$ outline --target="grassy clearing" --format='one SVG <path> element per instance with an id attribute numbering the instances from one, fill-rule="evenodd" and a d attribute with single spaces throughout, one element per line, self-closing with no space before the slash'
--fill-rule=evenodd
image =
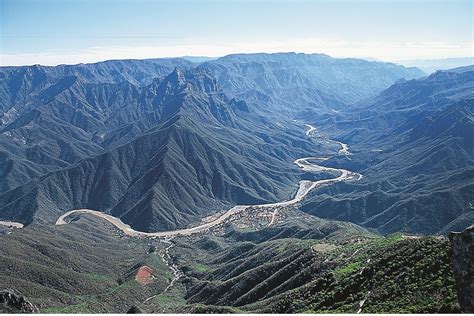
<path id="1" fill-rule="evenodd" d="M 133 288 L 140 287 L 140 284 L 135 280 L 133 279 L 121 284 L 119 284 L 110 289 L 107 293 L 112 294 L 114 294 L 120 291 Z"/>
<path id="2" fill-rule="evenodd" d="M 86 302 L 82 302 L 82 303 L 74 305 L 71 305 L 59 307 L 52 307 L 46 308 L 41 310 L 41 313 L 56 314 L 82 314 L 91 313 L 95 312 L 93 310 L 89 308 L 88 304 Z"/>
<path id="3" fill-rule="evenodd" d="M 384 247 L 396 244 L 398 242 L 404 239 L 403 235 L 401 234 L 395 234 L 382 238 L 377 238 L 375 239 L 370 243 L 377 247 Z"/>
<path id="4" fill-rule="evenodd" d="M 324 243 L 315 243 L 317 244 L 313 244 L 312 247 L 313 250 L 324 254 L 333 252 L 335 250 L 339 247 L 338 246 L 334 244 Z"/>
<path id="5" fill-rule="evenodd" d="M 334 275 L 338 278 L 348 275 L 360 269 L 361 269 L 362 265 L 361 262 L 352 262 L 340 268 L 339 268 L 334 271 Z"/>
<path id="6" fill-rule="evenodd" d="M 168 313 L 175 312 L 181 309 L 188 304 L 184 298 L 185 288 L 181 284 L 177 283 L 165 293 L 157 295 L 151 302 L 154 306 L 154 310 L 158 309 L 158 312 L 164 313 Z"/>
<path id="7" fill-rule="evenodd" d="M 90 280 L 99 282 L 106 281 L 112 281 L 113 279 L 110 275 L 106 275 L 93 273 L 87 273 L 85 274 L 89 279 L 90 277 Z"/>
<path id="8" fill-rule="evenodd" d="M 209 270 L 209 267 L 203 264 L 199 263 L 194 263 L 193 265 L 193 269 L 198 272 L 205 272 Z"/>

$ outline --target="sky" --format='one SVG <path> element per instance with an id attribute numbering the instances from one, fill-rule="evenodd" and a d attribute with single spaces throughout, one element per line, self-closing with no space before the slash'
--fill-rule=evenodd
<path id="1" fill-rule="evenodd" d="M 208 56 L 215 57 L 233 53 L 272 52 L 286 52 L 323 53 L 336 57 L 347 57 L 372 58 L 389 61 L 473 56 L 473 0 L 467 0 L 377 0 L 346 1 L 338 0 L 266 0 L 220 0 L 44 0 L 0 0 L 0 65 L 24 65 L 39 64 L 48 65 L 85 63 L 111 59 L 171 57 L 182 56 Z"/>

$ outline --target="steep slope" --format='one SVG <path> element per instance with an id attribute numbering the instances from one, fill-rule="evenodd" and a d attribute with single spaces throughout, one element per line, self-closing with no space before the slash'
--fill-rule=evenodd
<path id="1" fill-rule="evenodd" d="M 384 238 L 369 233 L 364 229 L 353 224 L 319 219 L 295 212 L 289 220 L 274 226 L 259 229 L 243 228 L 227 225 L 222 233 L 214 231 L 201 235 L 176 238 L 170 243 L 125 237 L 106 222 L 94 217 L 82 216 L 65 226 L 32 225 L 2 237 L 0 261 L 0 288 L 11 288 L 25 296 L 43 312 L 69 313 L 124 312 L 134 306 L 146 312 L 251 312 L 282 313 L 311 311 L 322 312 L 458 312 L 453 277 L 450 266 L 449 244 L 445 238 L 420 237 L 396 235 Z M 170 264 L 176 266 L 183 274 L 173 286 L 165 291 L 172 278 Z M 141 283 L 140 271 L 146 271 L 152 275 L 145 283 Z M 164 260 L 166 252 L 171 256 Z M 298 221 L 290 219 L 299 217 Z"/>
<path id="2" fill-rule="evenodd" d="M 0 67 L 0 160 L 2 164 L 0 182 L 0 192 L 4 192 L 50 171 L 57 170 L 87 157 L 101 153 L 104 149 L 131 139 L 156 124 L 160 120 L 155 115 L 151 104 L 140 104 L 141 86 L 150 84 L 154 79 L 168 74 L 177 66 L 189 67 L 192 63 L 179 59 L 162 59 L 164 60 L 126 61 L 111 61 L 95 64 L 49 67 L 38 66 L 16 67 Z"/>
<path id="3" fill-rule="evenodd" d="M 423 79 L 398 82 L 374 98 L 357 103 L 346 109 L 339 114 L 332 117 L 330 121 L 336 123 L 339 130 L 350 130 L 351 134 L 345 138 L 356 141 L 371 135 L 363 132 L 379 132 L 390 133 L 390 129 L 401 125 L 411 118 L 417 119 L 416 115 L 423 111 L 436 111 L 441 110 L 458 101 L 473 99 L 473 91 L 474 71 L 467 69 L 461 72 L 451 71 L 439 71 Z"/>
<path id="4" fill-rule="evenodd" d="M 100 154 L 111 148 L 121 145 L 141 135 L 161 121 L 162 109 L 167 93 L 160 81 L 176 67 L 188 69 L 196 65 L 186 59 L 115 60 L 91 64 L 46 66 L 0 67 L 0 159 L 1 163 L 0 192 L 5 192 L 49 172 L 61 169 L 76 163 L 82 159 Z M 235 107 L 252 108 L 250 118 L 263 111 L 266 119 L 258 117 L 262 124 L 285 121 L 290 117 L 305 115 L 317 116 L 345 106 L 345 102 L 352 102 L 361 90 L 363 95 L 372 95 L 387 85 L 402 77 L 411 78 L 422 74 L 415 69 L 408 69 L 390 64 L 372 63 L 360 60 L 341 60 L 322 55 L 289 54 L 266 54 L 232 55 L 202 63 L 199 68 L 211 71 L 218 79 L 218 83 L 229 96 L 237 96 Z"/>
<path id="5" fill-rule="evenodd" d="M 266 122 L 255 115 L 246 114 L 249 110 L 242 101 L 228 100 L 218 88 L 216 82 L 208 71 L 202 70 L 187 71 L 176 69 L 169 75 L 144 88 L 140 104 L 153 105 L 159 123 L 145 133 L 120 146 L 112 148 L 99 155 L 84 159 L 73 165 L 47 174 L 5 193 L 0 196 L 2 218 L 8 218 L 28 224 L 34 221 L 51 222 L 66 210 L 77 208 L 91 208 L 110 212 L 140 230 L 174 229 L 199 220 L 201 216 L 223 208 L 230 204 L 241 204 L 273 201 L 290 196 L 295 191 L 299 172 L 292 162 L 297 157 L 318 149 L 309 141 L 301 139 L 301 127 L 291 126 L 284 128 L 273 125 L 261 125 Z"/>
<path id="6" fill-rule="evenodd" d="M 100 220 L 86 217 L 71 225 L 61 227 L 46 225 L 33 225 L 23 230 L 19 230 L 7 236 L 1 237 L 0 249 L 0 289 L 13 289 L 25 296 L 43 313 L 105 313 L 109 312 L 124 313 L 133 305 L 140 303 L 152 294 L 163 290 L 169 282 L 167 275 L 168 269 L 149 245 L 148 241 L 125 239 L 110 226 Z M 137 268 L 145 265 L 153 270 L 153 282 L 142 287 L 134 278 Z"/>
<path id="7" fill-rule="evenodd" d="M 375 98 L 349 108 L 332 121 L 322 123 L 326 133 L 338 133 L 340 138 L 352 145 L 354 155 L 348 160 L 331 161 L 332 164 L 343 163 L 364 174 L 363 182 L 339 185 L 314 193 L 300 209 L 309 213 L 323 217 L 350 221 L 388 233 L 400 231 L 427 233 L 446 233 L 448 229 L 459 229 L 470 224 L 474 218 L 471 204 L 474 199 L 474 108 L 474 71 L 457 72 L 438 72 L 425 79 L 398 83 Z"/>
<path id="8" fill-rule="evenodd" d="M 269 313 L 334 312 L 355 313 L 361 311 L 370 313 L 393 312 L 458 312 L 454 280 L 450 265 L 450 249 L 448 240 L 429 237 L 411 237 L 396 235 L 383 238 L 370 235 L 362 230 L 356 231 L 345 223 L 324 221 L 319 219 L 312 222 L 314 234 L 296 238 L 281 236 L 278 232 L 285 224 L 252 233 L 232 229 L 222 236 L 206 236 L 178 241 L 174 252 L 186 277 L 182 281 L 186 286 L 187 303 L 206 304 L 196 310 L 202 312 L 223 312 L 236 311 Z M 317 239 L 318 229 L 326 233 L 333 232 L 332 238 Z M 342 239 L 337 230 L 349 229 L 347 236 Z M 293 228 L 293 234 L 300 235 L 300 228 Z M 266 236 L 263 240 L 255 237 Z"/>
<path id="9" fill-rule="evenodd" d="M 461 232 L 452 232 L 448 235 L 451 243 L 452 255 L 452 263 L 454 275 L 456 283 L 456 289 L 461 310 L 466 313 L 472 313 L 474 310 L 474 293 L 472 293 L 474 268 L 471 263 L 474 261 L 474 246 L 473 242 L 474 232 L 474 225 L 471 225 Z"/>

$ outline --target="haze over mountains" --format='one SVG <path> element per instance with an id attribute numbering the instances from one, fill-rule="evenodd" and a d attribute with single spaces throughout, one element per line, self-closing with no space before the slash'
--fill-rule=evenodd
<path id="1" fill-rule="evenodd" d="M 464 228 L 473 222 L 472 203 L 474 195 L 473 167 L 474 147 L 473 103 L 474 74 L 473 67 L 466 67 L 444 72 L 437 72 L 423 79 L 396 83 L 376 97 L 356 104 L 333 116 L 328 125 L 328 131 L 338 130 L 341 139 L 351 144 L 355 154 L 349 164 L 365 175 L 364 181 L 339 188 L 341 194 L 335 194 L 338 188 L 334 187 L 316 195 L 302 209 L 318 216 L 352 221 L 367 227 L 373 227 L 384 233 L 403 231 L 426 233 L 443 233 Z"/>
<path id="2" fill-rule="evenodd" d="M 276 54 L 235 54 L 212 60 L 161 59 L 108 61 L 94 64 L 10 67 L 0 67 L 0 220 L 24 223 L 26 228 L 14 231 L 2 230 L 0 286 L 21 291 L 43 312 L 124 312 L 132 308 L 152 312 L 409 312 L 458 312 L 448 241 L 442 237 L 410 236 L 440 234 L 462 229 L 474 222 L 474 66 L 469 66 L 426 74 L 417 68 L 355 59 L 337 59 L 319 54 L 280 53 Z M 235 206 L 285 201 L 293 197 L 301 180 L 327 179 L 335 176 L 331 170 L 318 173 L 304 172 L 293 162 L 301 157 L 319 157 L 318 164 L 360 173 L 362 179 L 318 186 L 299 203 L 266 208 L 250 207 L 221 223 L 197 234 L 175 237 L 172 241 L 130 237 L 108 222 L 83 214 L 71 215 L 67 225 L 54 226 L 59 216 L 73 209 L 89 208 L 113 215 L 136 230 L 148 232 L 167 231 L 196 226 Z M 17 311 L 0 304 L 0 311 Z M 148 279 L 137 276 L 147 270 Z"/>
<path id="3" fill-rule="evenodd" d="M 352 59 L 335 59 L 325 55 L 283 54 L 231 55 L 197 64 L 181 59 L 130 60 L 71 66 L 46 67 L 38 66 L 1 68 L 1 116 L 2 175 L 0 182 L 1 218 L 28 224 L 35 221 L 51 222 L 66 210 L 77 208 L 91 208 L 109 212 L 137 229 L 148 231 L 181 228 L 208 214 L 222 210 L 233 204 L 253 204 L 280 200 L 291 196 L 296 188 L 298 170 L 291 162 L 298 157 L 331 152 L 338 144 L 315 144 L 303 137 L 303 127 L 292 119 L 314 124 L 326 136 L 339 138 L 352 146 L 355 153 L 351 160 L 337 158 L 336 163 L 355 168 L 366 176 L 363 182 L 338 185 L 317 191 L 301 206 L 303 210 L 319 216 L 350 221 L 385 232 L 405 231 L 429 233 L 442 231 L 451 225 L 463 225 L 471 220 L 473 148 L 472 137 L 472 97 L 474 73 L 470 67 L 432 74 L 424 79 L 421 71 L 392 64 Z"/>
<path id="4" fill-rule="evenodd" d="M 474 57 L 460 57 L 456 58 L 452 58 L 432 59 L 425 59 L 403 60 L 397 61 L 397 63 L 408 67 L 416 67 L 424 71 L 429 74 L 438 70 L 447 70 L 466 66 L 474 64 Z"/>
<path id="5" fill-rule="evenodd" d="M 474 313 L 474 77 L 472 0 L 436 1 L 302 1 L 280 0 L 250 1 L 132 1 L 0 0 L 0 313 L 91 314 L 297 314 L 397 314 Z"/>
<path id="6" fill-rule="evenodd" d="M 281 143 L 275 141 L 256 147 L 263 141 L 245 131 L 260 121 L 250 122 L 237 133 L 235 128 L 247 121 L 243 112 L 248 111 L 245 102 L 228 99 L 217 90 L 216 84 L 207 72 L 199 70 L 189 71 L 176 69 L 168 75 L 146 86 L 139 92 L 136 87 L 126 83 L 127 87 L 101 86 L 99 94 L 110 101 L 108 109 L 99 109 L 95 100 L 94 85 L 84 91 L 80 79 L 55 93 L 44 112 L 37 107 L 27 112 L 5 128 L 6 138 L 24 138 L 27 146 L 32 141 L 32 147 L 20 152 L 22 163 L 34 165 L 39 175 L 43 168 L 58 169 L 2 195 L 7 209 L 17 208 L 8 202 L 25 203 L 30 211 L 30 218 L 39 210 L 38 218 L 52 220 L 65 208 L 74 208 L 80 205 L 100 209 L 110 209 L 116 206 L 112 213 L 133 218 L 134 207 L 142 216 L 134 227 L 145 229 L 162 227 L 173 228 L 182 223 L 181 216 L 183 212 L 190 216 L 204 209 L 207 213 L 215 209 L 218 202 L 215 197 L 230 202 L 248 203 L 274 197 L 278 190 L 268 190 L 267 185 L 273 185 L 286 193 L 296 178 L 294 170 L 280 172 L 283 168 L 282 162 L 290 151 Z M 54 111 L 54 103 L 62 106 L 62 96 L 83 110 L 66 115 Z M 53 153 L 30 138 L 28 131 L 37 137 L 45 133 L 58 150 Z M 67 143 L 78 140 L 88 144 L 89 152 L 71 153 Z M 23 168 L 12 159 L 7 158 L 12 167 L 6 170 L 16 180 L 21 179 Z M 61 169 L 69 156 L 77 157 L 78 163 L 73 166 Z M 164 218 L 151 215 L 161 210 L 167 211 Z M 267 133 L 267 137 L 282 137 L 275 133 Z M 159 209 L 151 208 L 151 204 L 159 202 Z M 64 134 L 71 137 L 71 141 L 63 140 Z M 242 139 L 238 144 L 228 141 Z M 113 121 L 129 123 L 120 125 Z M 47 153 L 42 152 L 38 147 L 44 148 Z M 58 133 L 61 128 L 68 131 Z M 179 211 L 173 204 L 180 205 Z"/>
<path id="7" fill-rule="evenodd" d="M 202 215 L 222 208 L 228 204 L 249 204 L 280 199 L 292 195 L 298 177 L 296 168 L 290 161 L 307 153 L 315 153 L 318 147 L 301 137 L 301 126 L 282 121 L 288 113 L 297 118 L 305 108 L 323 112 L 342 107 L 348 102 L 376 94 L 400 78 L 421 77 L 420 71 L 390 64 L 351 60 L 337 60 L 324 55 L 287 54 L 232 55 L 197 65 L 182 59 L 131 61 L 112 61 L 96 64 L 50 67 L 2 67 L 2 119 L 3 175 L 1 184 L 2 217 L 29 223 L 35 220 L 52 221 L 65 210 L 83 207 L 104 210 L 121 217 L 133 227 L 146 230 L 181 227 L 196 220 Z"/>
<path id="8" fill-rule="evenodd" d="M 335 59 L 323 54 L 305 54 L 284 53 L 280 54 L 241 54 L 225 56 L 214 61 L 203 63 L 198 67 L 208 67 L 215 75 L 218 82 L 226 93 L 237 96 L 249 102 L 253 102 L 256 108 L 266 111 L 266 115 L 279 113 L 294 115 L 305 115 L 305 111 L 313 109 L 330 113 L 348 104 L 377 94 L 401 78 L 411 79 L 420 77 L 425 74 L 416 68 L 407 68 L 389 63 L 370 62 L 358 59 Z"/>

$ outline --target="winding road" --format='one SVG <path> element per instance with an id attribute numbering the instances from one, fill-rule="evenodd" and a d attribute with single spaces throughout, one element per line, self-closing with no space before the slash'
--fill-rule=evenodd
<path id="1" fill-rule="evenodd" d="M 159 252 L 159 254 L 162 260 L 169 269 L 170 269 L 173 274 L 172 278 L 169 283 L 163 291 L 157 294 L 151 296 L 144 300 L 143 303 L 145 303 L 149 301 L 159 295 L 165 293 L 178 281 L 180 277 L 184 275 L 184 274 L 173 261 L 170 254 L 170 249 L 175 246 L 174 245 L 170 240 L 171 239 L 163 239 L 160 241 L 169 245 Z"/>
<path id="2" fill-rule="evenodd" d="M 213 221 L 192 228 L 180 229 L 171 231 L 153 232 L 146 232 L 136 231 L 116 217 L 95 210 L 87 209 L 78 209 L 69 211 L 58 218 L 55 225 L 62 225 L 67 224 L 70 220 L 70 216 L 74 214 L 91 214 L 106 220 L 121 230 L 128 236 L 139 237 L 166 238 L 171 238 L 177 236 L 184 236 L 207 231 L 211 228 L 222 223 L 231 216 L 241 212 L 246 209 L 251 207 L 256 208 L 273 208 L 279 206 L 286 206 L 298 203 L 312 190 L 321 186 L 343 181 L 360 180 L 362 175 L 348 170 L 321 166 L 315 162 L 325 160 L 328 158 L 312 157 L 296 159 L 294 163 L 301 168 L 302 171 L 311 172 L 324 172 L 339 173 L 338 177 L 315 181 L 303 180 L 299 182 L 299 187 L 295 195 L 292 199 L 274 203 L 270 203 L 258 205 L 238 205 L 233 207 Z M 345 154 L 349 153 L 347 145 L 339 142 L 342 148 L 338 153 Z M 310 125 L 306 125 L 310 129 L 305 133 L 308 136 L 317 129 Z M 277 212 L 276 210 L 272 213 L 272 218 L 270 225 L 274 223 Z"/>
<path id="3" fill-rule="evenodd" d="M 307 124 L 303 124 L 308 127 L 308 130 L 306 132 L 306 136 L 308 136 L 308 137 L 312 135 L 315 131 L 316 133 L 316 128 L 314 126 Z"/>

